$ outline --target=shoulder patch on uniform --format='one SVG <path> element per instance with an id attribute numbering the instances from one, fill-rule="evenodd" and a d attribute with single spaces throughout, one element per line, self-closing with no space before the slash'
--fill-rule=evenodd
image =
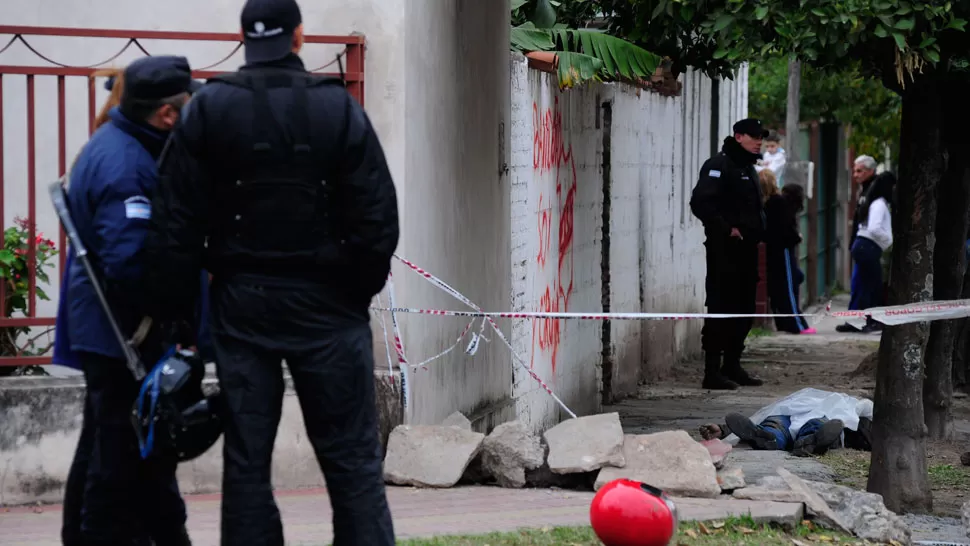
<path id="1" fill-rule="evenodd" d="M 712 170 L 709 172 L 709 176 L 713 178 L 719 178 L 721 175 L 721 171 L 717 170 Z"/>
<path id="2" fill-rule="evenodd" d="M 148 220 L 151 216 L 151 204 L 149 199 L 144 196 L 133 196 L 124 201 L 126 218 L 131 219 L 137 219 Z"/>

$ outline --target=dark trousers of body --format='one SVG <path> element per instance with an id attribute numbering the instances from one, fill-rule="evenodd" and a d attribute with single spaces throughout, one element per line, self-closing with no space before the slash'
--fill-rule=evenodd
<path id="1" fill-rule="evenodd" d="M 709 238 L 705 244 L 707 252 L 707 274 L 706 283 L 708 312 L 714 314 L 754 314 L 756 306 L 756 293 L 758 278 L 758 245 L 735 238 L 725 238 L 713 241 Z M 702 330 L 702 346 L 708 362 L 707 372 L 713 371 L 714 363 L 723 357 L 725 371 L 733 371 L 740 366 L 740 359 L 745 347 L 745 340 L 753 324 L 753 317 L 706 319 Z"/>
<path id="2" fill-rule="evenodd" d="M 310 339 L 299 334 L 317 319 L 306 309 L 313 306 L 313 294 L 279 291 L 257 286 L 225 286 L 217 282 L 213 287 L 213 337 L 224 410 L 225 429 L 221 543 L 226 546 L 284 546 L 283 526 L 270 484 L 272 454 L 281 414 L 284 391 L 282 359 L 287 363 L 304 417 L 307 434 L 325 478 L 333 512 L 334 546 L 393 546 L 394 536 L 383 478 L 382 456 L 375 399 L 372 335 L 366 316 L 350 325 L 341 325 Z"/>
<path id="3" fill-rule="evenodd" d="M 84 545 L 135 545 L 180 546 L 189 544 L 184 528 L 186 517 L 185 505 L 178 488 L 175 463 L 141 459 L 135 433 L 130 418 L 131 412 L 139 387 L 124 362 L 91 353 L 82 353 L 81 357 L 87 389 L 84 404 L 83 423 L 77 449 L 67 480 L 63 512 L 62 540 L 65 546 Z"/>
<path id="4" fill-rule="evenodd" d="M 791 451 L 797 440 L 816 433 L 828 419 L 824 417 L 810 419 L 800 428 L 795 436 L 792 436 L 790 429 L 792 420 L 790 415 L 778 415 L 774 416 L 770 416 L 760 423 L 759 427 L 769 432 L 775 436 L 776 442 L 776 450 Z"/>
<path id="5" fill-rule="evenodd" d="M 767 254 L 767 286 L 772 312 L 778 314 L 798 315 L 802 313 L 799 303 L 800 299 L 800 287 L 805 277 L 798 265 L 794 249 L 769 250 Z M 804 317 L 775 317 L 777 330 L 797 334 L 810 328 Z"/>
<path id="6" fill-rule="evenodd" d="M 855 265 L 852 279 L 849 310 L 862 310 L 883 305 L 883 287 L 881 258 L 883 253 L 882 249 L 873 241 L 864 237 L 856 237 L 850 252 Z"/>

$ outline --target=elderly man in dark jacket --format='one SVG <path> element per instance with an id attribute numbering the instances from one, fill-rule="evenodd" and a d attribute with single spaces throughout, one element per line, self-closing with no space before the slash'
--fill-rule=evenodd
<path id="1" fill-rule="evenodd" d="M 763 140 L 768 134 L 758 119 L 743 119 L 733 126 L 734 135 L 725 139 L 721 152 L 704 163 L 690 202 L 692 213 L 704 223 L 707 260 L 706 304 L 711 314 L 754 314 L 758 271 L 758 243 L 762 241 L 765 229 L 765 217 L 762 206 L 762 195 L 754 166 L 761 157 L 760 151 Z M 706 319 L 702 333 L 702 344 L 705 354 L 705 374 L 702 386 L 707 389 L 734 390 L 741 386 L 761 386 L 763 381 L 746 373 L 740 363 L 747 335 L 753 323 L 752 317 Z"/>

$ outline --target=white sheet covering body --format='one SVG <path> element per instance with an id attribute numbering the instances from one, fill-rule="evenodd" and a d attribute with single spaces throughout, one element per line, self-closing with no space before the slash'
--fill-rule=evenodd
<path id="1" fill-rule="evenodd" d="M 806 387 L 759 410 L 749 418 L 756 424 L 760 424 L 766 417 L 778 415 L 787 415 L 791 417 L 790 433 L 794 438 L 802 426 L 811 419 L 823 417 L 842 420 L 845 428 L 855 431 L 858 427 L 860 418 L 865 417 L 871 420 L 873 415 L 873 401 L 866 399 L 853 397 L 846 394 Z M 734 445 L 740 440 L 735 434 L 731 434 L 723 440 Z"/>

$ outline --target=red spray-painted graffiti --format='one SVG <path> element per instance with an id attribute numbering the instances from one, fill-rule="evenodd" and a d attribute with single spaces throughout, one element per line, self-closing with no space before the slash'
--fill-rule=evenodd
<path id="1" fill-rule="evenodd" d="M 576 169 L 572 146 L 567 145 L 563 137 L 562 115 L 557 97 L 553 108 L 540 112 L 539 106 L 534 103 L 534 172 L 540 184 L 546 173 L 554 173 L 556 202 L 544 201 L 544 196 L 540 190 L 538 209 L 538 234 L 539 246 L 537 258 L 538 275 L 546 284 L 539 302 L 537 311 L 548 312 L 566 312 L 573 287 L 573 256 L 572 251 L 575 201 L 576 197 Z M 550 353 L 552 371 L 555 372 L 562 333 L 563 321 L 551 319 L 538 319 L 533 322 L 532 366 L 535 364 L 536 340 L 541 353 Z M 553 222 L 558 222 L 557 270 L 551 274 L 544 274 L 552 245 Z"/>

